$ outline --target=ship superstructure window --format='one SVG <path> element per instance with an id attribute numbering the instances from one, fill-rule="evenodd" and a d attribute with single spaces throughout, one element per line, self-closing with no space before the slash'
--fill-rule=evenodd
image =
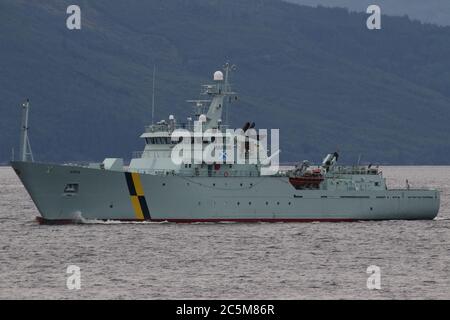
<path id="1" fill-rule="evenodd" d="M 172 143 L 171 138 L 167 137 L 156 137 L 152 138 L 147 138 L 145 139 L 147 144 L 170 144 Z"/>

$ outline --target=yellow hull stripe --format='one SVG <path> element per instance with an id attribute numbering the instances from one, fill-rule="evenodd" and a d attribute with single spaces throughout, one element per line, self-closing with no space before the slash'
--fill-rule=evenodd
<path id="1" fill-rule="evenodd" d="M 139 174 L 134 172 L 132 174 L 131 172 L 132 178 L 136 192 L 136 195 L 139 196 L 144 196 L 144 193 L 140 178 Z"/>
<path id="2" fill-rule="evenodd" d="M 136 218 L 143 221 L 144 217 L 141 206 L 139 201 L 139 197 L 137 196 L 131 196 L 131 200 L 135 213 Z"/>
<path id="3" fill-rule="evenodd" d="M 150 220 L 151 218 L 147 203 L 144 194 L 144 192 L 139 174 L 135 173 L 125 172 L 125 176 L 128 187 L 130 197 L 132 205 L 135 215 L 136 219 L 141 220 Z"/>

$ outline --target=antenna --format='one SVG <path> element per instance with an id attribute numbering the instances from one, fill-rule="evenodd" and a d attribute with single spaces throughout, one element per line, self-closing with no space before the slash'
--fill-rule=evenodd
<path id="1" fill-rule="evenodd" d="M 359 154 L 357 164 L 358 168 L 360 165 L 362 154 Z"/>
<path id="2" fill-rule="evenodd" d="M 153 72 L 152 89 L 152 109 L 151 120 L 152 124 L 154 124 L 154 120 L 155 102 L 155 79 L 156 67 L 154 64 L 153 68 Z"/>
<path id="3" fill-rule="evenodd" d="M 28 136 L 28 128 L 29 109 L 30 105 L 29 100 L 28 98 L 22 105 L 22 123 L 21 130 L 20 153 L 20 160 L 25 162 L 29 159 L 33 162 L 34 160 Z"/>
<path id="4" fill-rule="evenodd" d="M 230 65 L 229 61 L 228 63 L 227 61 L 223 67 L 225 71 L 225 87 L 224 85 L 225 92 L 226 94 L 230 93 L 229 77 L 230 71 L 233 71 L 237 69 L 236 65 Z M 230 102 L 227 103 L 225 98 L 224 104 L 225 106 L 225 120 L 227 127 L 229 124 L 229 119 L 228 115 L 229 113 L 228 111 Z"/>

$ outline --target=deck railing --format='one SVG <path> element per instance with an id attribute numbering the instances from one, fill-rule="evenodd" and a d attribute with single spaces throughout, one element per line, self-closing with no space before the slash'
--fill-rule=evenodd
<path id="1" fill-rule="evenodd" d="M 194 123 L 192 122 L 187 122 L 189 123 L 184 123 L 168 124 L 170 123 L 162 124 L 157 124 L 149 125 L 145 126 L 145 132 L 149 133 L 160 132 L 171 132 L 176 129 L 185 129 L 191 131 L 193 131 L 194 127 Z M 221 124 L 219 128 L 222 131 L 226 129 L 230 128 L 230 126 L 225 124 Z"/>

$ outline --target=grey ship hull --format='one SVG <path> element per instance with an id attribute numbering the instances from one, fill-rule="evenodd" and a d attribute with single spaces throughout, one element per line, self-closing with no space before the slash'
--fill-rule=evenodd
<path id="1" fill-rule="evenodd" d="M 286 177 L 188 177 L 176 175 L 160 175 L 142 174 L 87 168 L 77 166 L 44 164 L 25 162 L 12 162 L 11 164 L 27 190 L 42 216 L 41 221 L 52 222 L 67 222 L 82 219 L 171 221 L 175 222 L 214 221 L 328 221 L 434 219 L 438 213 L 440 201 L 439 192 L 434 190 L 393 190 L 341 192 L 322 190 L 295 190 Z M 74 194 L 64 192 L 64 187 L 68 184 L 79 184 L 79 190 Z"/>

